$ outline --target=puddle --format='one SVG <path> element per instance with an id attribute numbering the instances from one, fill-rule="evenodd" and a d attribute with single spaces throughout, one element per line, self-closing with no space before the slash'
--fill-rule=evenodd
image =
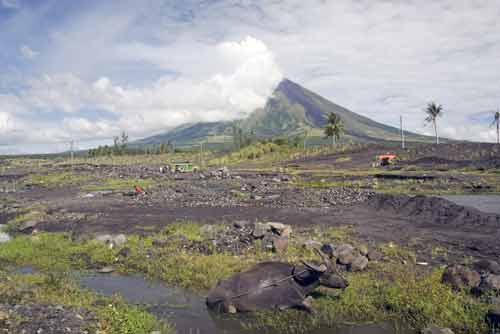
<path id="1" fill-rule="evenodd" d="M 81 286 L 104 295 L 120 294 L 126 300 L 131 303 L 145 305 L 150 312 L 159 318 L 165 319 L 174 324 L 178 334 L 233 334 L 244 333 L 248 334 L 273 333 L 268 331 L 252 331 L 245 329 L 242 323 L 252 320 L 244 316 L 236 317 L 230 317 L 214 314 L 208 311 L 205 304 L 204 297 L 178 288 L 170 288 L 157 281 L 149 281 L 139 275 L 126 276 L 117 274 L 90 274 L 88 275 L 80 275 L 79 280 Z M 387 323 L 319 329 L 308 334 L 413 334 L 415 332 L 398 328 L 395 323 L 387 322 Z"/>
<path id="2" fill-rule="evenodd" d="M 448 195 L 446 196 L 440 196 L 443 198 L 454 202 L 459 205 L 473 207 L 487 213 L 500 214 L 500 195 Z"/>
<path id="3" fill-rule="evenodd" d="M 11 238 L 9 234 L 4 232 L 5 226 L 6 225 L 0 225 L 0 243 L 7 242 L 10 240 L 11 240 Z"/>

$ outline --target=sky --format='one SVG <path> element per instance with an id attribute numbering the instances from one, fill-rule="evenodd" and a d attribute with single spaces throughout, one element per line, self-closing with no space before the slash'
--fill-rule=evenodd
<path id="1" fill-rule="evenodd" d="M 70 140 L 75 140 L 78 149 L 112 141 L 112 137 L 125 130 L 132 139 L 146 137 L 185 123 L 238 119 L 262 106 L 280 81 L 286 77 L 338 104 L 380 122 L 398 127 L 401 114 L 407 130 L 432 135 L 432 127 L 425 125 L 423 108 L 432 100 L 444 106 L 444 115 L 439 120 L 440 135 L 452 138 L 492 142 L 496 139 L 495 129 L 490 126 L 494 112 L 500 105 L 500 0 L 379 0 L 282 0 L 146 0 L 142 1 L 0 0 L 0 153 L 54 152 L 68 149 Z"/>

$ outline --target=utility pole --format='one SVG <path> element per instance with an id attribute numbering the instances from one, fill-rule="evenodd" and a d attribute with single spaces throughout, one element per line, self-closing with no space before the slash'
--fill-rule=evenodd
<path id="1" fill-rule="evenodd" d="M 200 169 L 202 169 L 203 165 L 203 156 L 202 158 L 203 152 L 203 142 L 200 142 L 199 146 L 200 144 Z"/>
<path id="2" fill-rule="evenodd" d="M 405 136 L 403 126 L 403 118 L 401 114 L 400 117 L 400 125 L 401 139 L 402 149 L 405 149 Z"/>
<path id="3" fill-rule="evenodd" d="M 304 159 L 308 158 L 307 157 L 307 144 L 308 130 L 306 129 L 304 133 L 304 140 L 303 144 L 304 148 L 303 146 L 304 152 Z"/>
<path id="4" fill-rule="evenodd" d="M 73 138 L 70 142 L 71 162 L 72 169 L 73 168 L 74 162 L 74 141 Z"/>

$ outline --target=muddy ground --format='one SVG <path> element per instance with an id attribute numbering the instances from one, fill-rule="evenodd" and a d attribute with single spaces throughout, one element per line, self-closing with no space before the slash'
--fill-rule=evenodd
<path id="1" fill-rule="evenodd" d="M 461 206 L 437 197 L 376 193 L 370 190 L 348 187 L 313 188 L 301 186 L 296 179 L 302 175 L 274 172 L 238 171 L 237 167 L 225 172 L 209 172 L 177 175 L 159 173 L 159 166 L 99 166 L 83 164 L 75 166 L 50 166 L 43 169 L 45 174 L 69 172 L 93 178 L 69 185 L 47 184 L 25 184 L 16 191 L 5 194 L 0 216 L 1 223 L 21 214 L 34 205 L 42 205 L 45 214 L 26 231 L 64 231 L 79 235 L 94 233 L 129 233 L 148 234 L 159 230 L 171 223 L 186 220 L 207 223 L 233 222 L 238 220 L 282 222 L 300 228 L 317 226 L 348 227 L 353 238 L 372 245 L 390 242 L 409 247 L 416 251 L 421 262 L 444 263 L 469 257 L 495 259 L 500 259 L 500 216 Z M 480 167 L 495 165 L 499 152 L 496 146 L 470 144 L 461 150 L 451 144 L 433 148 L 418 147 L 407 151 L 402 165 L 418 164 L 422 161 L 428 162 L 434 159 L 446 159 L 449 169 L 465 165 Z M 373 146 L 363 150 L 288 162 L 280 165 L 298 165 L 302 168 L 338 168 L 357 169 L 361 166 L 369 165 L 375 155 L 389 150 L 383 147 Z M 151 180 L 145 194 L 135 194 L 133 188 L 105 191 L 90 191 L 85 188 L 88 182 L 94 185 L 109 177 L 147 179 Z M 3 178 L 22 180 L 37 171 L 37 169 L 11 170 Z M 422 174 L 403 170 L 402 175 L 417 177 L 432 177 L 432 171 Z M 477 159 L 469 159 L 472 155 L 464 156 L 462 150 L 480 152 Z M 459 182 L 466 182 L 475 177 L 456 173 Z M 350 161 L 338 162 L 341 158 L 347 156 Z M 437 254 L 436 249 L 446 249 Z M 453 167 L 448 161 L 455 161 Z M 387 171 L 382 169 L 381 175 Z"/>

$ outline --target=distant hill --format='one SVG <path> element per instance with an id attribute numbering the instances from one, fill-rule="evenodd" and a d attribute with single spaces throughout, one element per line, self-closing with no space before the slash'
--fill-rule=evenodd
<path id="1" fill-rule="evenodd" d="M 171 141 L 177 145 L 187 145 L 204 141 L 212 143 L 230 142 L 232 137 L 234 125 L 241 127 L 245 133 L 250 133 L 259 138 L 282 137 L 290 137 L 303 134 L 306 129 L 310 137 L 323 138 L 322 129 L 326 122 L 327 115 L 331 112 L 340 115 L 344 123 L 346 132 L 345 138 L 358 142 L 381 141 L 398 141 L 400 137 L 399 129 L 379 123 L 368 118 L 355 113 L 320 96 L 285 78 L 279 85 L 263 107 L 256 110 L 245 119 L 228 122 L 215 122 L 188 124 L 177 127 L 162 134 L 146 138 L 132 143 L 136 145 L 154 145 L 163 142 Z M 406 141 L 423 142 L 431 142 L 433 138 L 412 133 L 406 133 Z"/>

